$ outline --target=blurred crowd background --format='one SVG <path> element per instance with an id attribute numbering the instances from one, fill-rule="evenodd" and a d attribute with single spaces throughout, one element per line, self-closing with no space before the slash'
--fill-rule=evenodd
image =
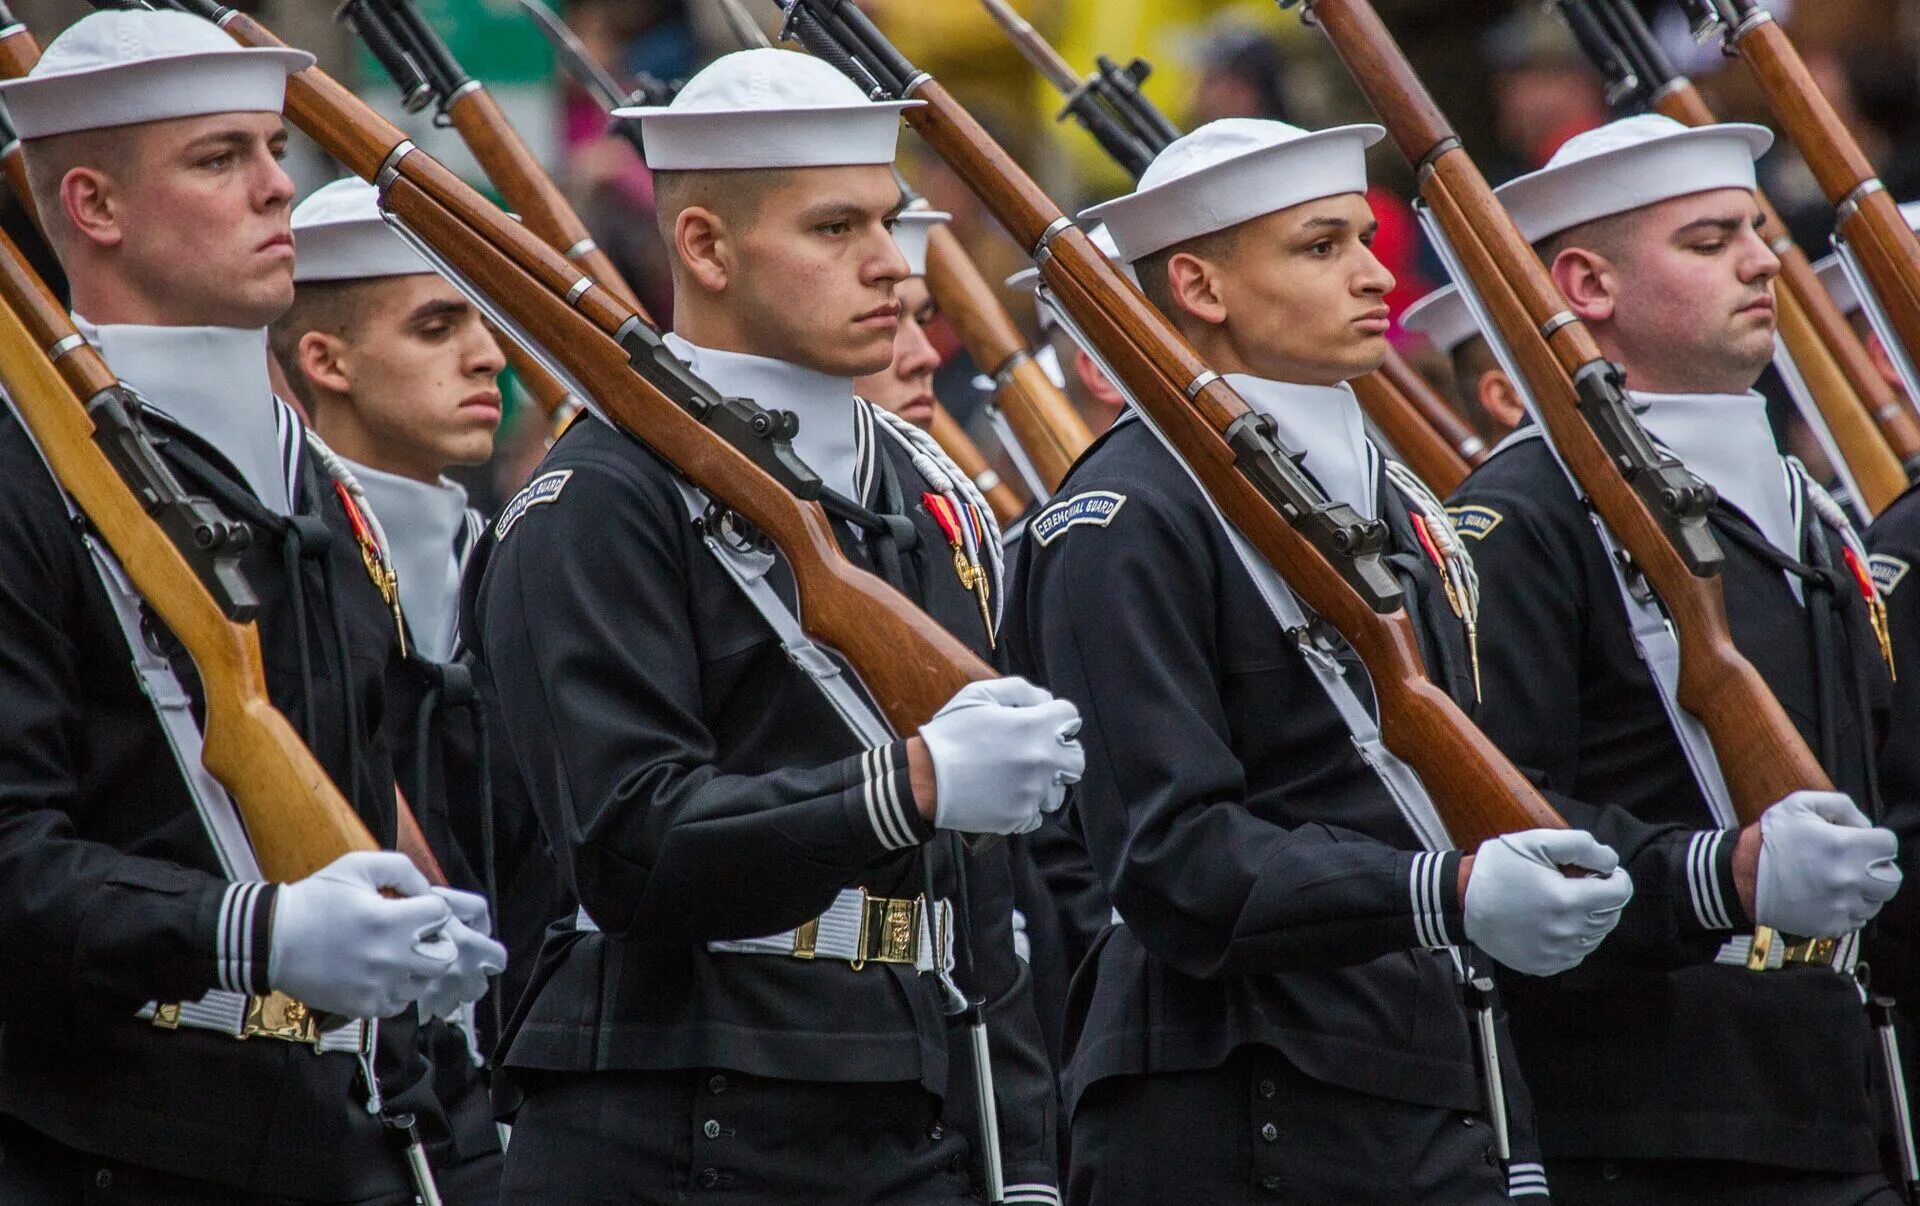
<path id="1" fill-rule="evenodd" d="M 1100 55 L 1152 64 L 1143 90 L 1183 129 L 1224 116 L 1277 117 L 1310 127 L 1371 118 L 1343 68 L 1316 31 L 1270 0 L 1014 0 L 1014 4 L 1081 73 Z M 1551 9 L 1534 0 L 1375 0 L 1376 7 L 1494 184 L 1541 165 L 1564 139 L 1608 118 L 1604 87 Z M 671 314 L 670 285 L 653 227 L 651 179 L 632 146 L 609 133 L 600 102 L 565 74 L 519 0 L 413 0 L 471 75 L 484 80 L 656 315 Z M 910 59 L 945 82 L 1069 212 L 1127 189 L 1128 181 L 1077 125 L 1056 122 L 1061 102 L 975 0 L 862 0 L 864 6 Z M 1769 0 L 1898 200 L 1920 198 L 1920 0 Z M 716 0 L 548 0 L 615 80 L 683 80 L 714 57 L 740 46 Z M 404 114 L 394 87 L 333 15 L 333 0 L 256 0 L 243 6 L 400 124 L 422 145 L 484 188 L 484 182 L 452 131 L 435 127 L 432 111 Z M 1389 141 L 1375 149 L 1373 203 L 1383 225 L 1377 247 L 1397 278 L 1395 313 L 1443 279 L 1408 206 L 1413 179 Z M 903 166 L 914 186 L 955 217 L 954 228 L 992 280 L 1026 265 L 963 183 L 909 135 L 902 139 Z M 1742 65 L 1693 42 L 1673 0 L 1641 0 L 1674 59 L 1696 79 L 1720 117 L 1774 124 Z M 1831 217 L 1798 154 L 1782 142 L 1763 163 L 1764 182 L 1805 248 L 1823 255 Z M 538 414 L 526 406 L 510 416 L 494 465 L 471 481 L 483 501 L 513 490 L 540 454 L 545 430 Z M 949 332 L 942 335 L 951 360 L 941 377 L 941 399 L 964 420 L 975 410 L 974 374 Z M 14 10 L 44 42 L 87 10 L 83 0 L 16 0 Z M 338 172 L 313 145 L 298 140 L 288 163 L 303 196 Z M 769 33 L 777 33 L 778 17 L 770 0 L 744 0 Z M 1009 293 L 1006 303 L 1021 322 L 1032 323 L 1030 298 Z M 1445 372 L 1410 336 L 1402 347 L 1417 364 Z"/>

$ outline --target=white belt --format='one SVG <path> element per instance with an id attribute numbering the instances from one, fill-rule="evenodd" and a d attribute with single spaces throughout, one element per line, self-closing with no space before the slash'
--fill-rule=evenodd
<path id="1" fill-rule="evenodd" d="M 283 1033 L 280 1024 L 284 1019 L 272 1018 L 251 1017 L 256 998 L 216 988 L 198 1000 L 166 1006 L 164 1016 L 159 1004 L 151 1002 L 141 1008 L 135 1016 L 164 1029 L 186 1028 L 218 1032 L 236 1039 L 272 1037 L 304 1042 L 290 1033 Z M 356 1020 L 330 1030 L 319 1032 L 312 1044 L 317 1054 L 344 1052 L 359 1055 L 366 1050 L 368 1023 Z"/>
<path id="2" fill-rule="evenodd" d="M 717 953 L 771 955 L 805 959 L 825 958 L 850 963 L 856 970 L 871 962 L 913 964 L 919 972 L 950 971 L 954 963 L 952 936 L 953 911 L 950 900 L 940 898 L 931 912 L 924 907 L 924 898 L 901 900 L 869 896 L 864 889 L 845 889 L 818 919 L 795 929 L 752 939 L 708 942 L 707 950 Z"/>

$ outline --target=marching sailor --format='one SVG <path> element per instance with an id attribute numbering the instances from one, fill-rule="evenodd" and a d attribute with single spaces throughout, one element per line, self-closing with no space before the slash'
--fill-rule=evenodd
<path id="1" fill-rule="evenodd" d="M 1077 465 L 1051 504 L 1029 523 L 1008 630 L 1016 664 L 1084 709 L 1089 762 L 1072 814 L 1116 911 L 1077 979 L 1064 1082 L 1073 1126 L 1068 1198 L 1075 1203 L 1252 1202 L 1490 1202 L 1547 1191 L 1525 1137 L 1528 1110 L 1515 1071 L 1487 1086 L 1461 971 L 1482 979 L 1486 956 L 1541 976 L 1572 967 L 1606 935 L 1631 889 L 1610 851 L 1586 834 L 1530 830 L 1467 852 L 1424 846 L 1424 828 L 1362 757 L 1338 692 L 1363 713 L 1364 675 L 1319 621 L 1280 618 L 1202 493 L 1142 416 L 1130 410 Z M 1376 224 L 1365 198 L 1365 148 L 1382 135 L 1373 125 L 1309 132 L 1276 121 L 1224 118 L 1170 143 L 1128 195 L 1081 215 L 1104 220 L 1147 296 L 1278 432 L 1328 494 L 1383 522 L 1431 678 L 1467 706 L 1473 698 L 1472 570 L 1436 499 L 1370 445 L 1348 380 L 1378 366 L 1386 351 L 1388 273 L 1369 250 Z M 1515 1122 L 1513 1161 L 1502 1170 L 1490 1116 L 1502 1108 Z M 1590 879 L 1562 876 L 1565 863 L 1592 869 Z M 1289 631 L 1317 643 L 1311 663 Z"/>
<path id="2" fill-rule="evenodd" d="M 1463 484 L 1451 510 L 1481 569 L 1482 628 L 1501 635 L 1484 650 L 1481 724 L 1510 755 L 1567 796 L 1565 814 L 1619 851 L 1637 892 L 1612 940 L 1580 970 L 1552 980 L 1511 980 L 1505 987 L 1516 1045 L 1533 1090 L 1556 1197 L 1567 1202 L 1897 1202 L 1881 1168 L 1880 1070 L 1851 969 L 1852 938 L 1900 886 L 1895 828 L 1911 828 L 1911 805 L 1884 809 L 1873 778 L 1889 691 L 1880 608 L 1858 539 L 1824 493 L 1777 449 L 1755 382 L 1774 352 L 1773 280 L 1779 267 L 1755 204 L 1753 162 L 1772 140 L 1763 128 L 1729 123 L 1688 129 L 1662 116 L 1628 117 L 1569 140 L 1544 169 L 1509 183 L 1498 194 L 1608 358 L 1623 367 L 1646 430 L 1719 492 L 1710 523 L 1726 560 L 1721 575 L 1731 636 L 1792 717 L 1838 790 L 1793 793 L 1743 829 L 1731 812 L 1711 749 L 1676 732 L 1657 667 L 1668 630 L 1653 605 L 1633 572 L 1609 555 L 1593 517 L 1533 428 L 1509 440 Z M 1793 935 L 1838 939 L 1831 962 L 1747 971 L 1745 937 L 1757 923 Z"/>
<path id="3" fill-rule="evenodd" d="M 484 463 L 491 454 L 502 407 L 497 378 L 505 363 L 499 346 L 471 302 L 430 267 L 381 217 L 375 187 L 354 177 L 324 185 L 295 207 L 290 218 L 297 245 L 294 305 L 268 328 L 271 347 L 315 431 L 342 459 L 362 491 L 393 564 L 408 646 L 388 682 L 387 737 L 397 756 L 397 779 L 437 860 L 454 884 L 499 904 L 489 885 L 490 859 L 485 737 L 479 697 L 454 645 L 461 570 L 485 523 L 447 469 Z M 438 1107 L 417 1118 L 445 1198 L 464 1206 L 496 1199 L 501 1152 L 470 1018 L 464 1010 L 451 1019 L 427 1019 L 420 1034 L 433 1067 Z"/>
<path id="4" fill-rule="evenodd" d="M 203 702 L 193 664 L 63 498 L 23 426 L 9 415 L 0 425 L 0 765 L 0 1201 L 410 1204 L 419 1188 L 383 1114 L 399 1092 L 415 1093 L 414 1006 L 442 1013 L 478 996 L 504 952 L 484 936 L 484 901 L 429 884 L 401 854 L 353 853 L 295 884 L 264 883 L 230 800 L 197 770 Z M 75 323 L 143 402 L 139 418 L 182 483 L 251 531 L 240 565 L 260 602 L 255 616 L 270 695 L 383 846 L 395 840 L 396 812 L 384 682 L 400 643 L 386 564 L 364 534 L 366 513 L 292 409 L 269 392 L 266 327 L 292 301 L 291 183 L 278 164 L 287 138 L 280 115 L 287 75 L 314 61 L 302 51 L 240 48 L 210 23 L 174 12 L 112 11 L 88 15 L 53 40 L 27 78 L 0 83 L 42 221 L 71 283 Z M 312 1013 L 385 1021 L 318 1030 Z M 186 693 L 193 711 L 154 704 Z"/>
<path id="5" fill-rule="evenodd" d="M 1456 285 L 1446 284 L 1417 300 L 1401 316 L 1402 326 L 1423 335 L 1451 364 L 1454 402 L 1483 439 L 1492 445 L 1503 439 L 1525 420 L 1525 407 L 1510 379 L 1496 360 L 1491 345 L 1479 329 Z"/>
<path id="6" fill-rule="evenodd" d="M 1024 973 L 1014 951 L 1005 850 L 966 854 L 957 834 L 1024 832 L 1056 807 L 1083 767 L 1075 708 L 1016 678 L 972 684 L 913 736 L 865 750 L 777 635 L 796 603 L 783 557 L 753 589 L 732 556 L 759 556 L 747 535 L 636 440 L 595 418 L 577 421 L 496 522 L 471 627 L 500 701 L 504 742 L 581 909 L 572 925 L 551 933 L 507 1040 L 504 1066 L 526 1092 L 508 1154 L 505 1200 L 523 1203 L 719 1193 L 754 1201 L 973 1202 L 986 1151 L 973 1075 L 947 1017 L 958 992 L 985 1003 L 1007 1202 L 1056 1202 L 1052 1087 Z M 794 452 L 823 479 L 834 534 L 848 558 L 883 577 L 983 656 L 991 654 L 1002 585 L 993 559 L 999 537 L 979 497 L 921 432 L 854 398 L 853 379 L 888 366 L 900 318 L 895 286 L 909 271 L 889 231 L 899 200 L 891 165 L 902 105 L 872 103 L 828 64 L 780 50 L 730 53 L 694 76 L 669 107 L 637 109 L 676 276 L 673 351 L 722 393 L 798 414 Z"/>

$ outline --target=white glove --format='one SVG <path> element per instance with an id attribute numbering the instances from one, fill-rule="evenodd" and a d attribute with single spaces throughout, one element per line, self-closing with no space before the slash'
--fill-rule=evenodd
<path id="1" fill-rule="evenodd" d="M 270 938 L 269 983 L 317 1011 L 353 1018 L 389 1017 L 401 1012 L 456 961 L 457 947 L 444 933 L 454 916 L 447 901 L 432 893 L 426 880 L 406 856 L 391 852 L 353 852 L 345 855 L 307 878 L 278 888 Z M 400 898 L 382 896 L 382 888 L 398 891 Z"/>
<path id="2" fill-rule="evenodd" d="M 505 948 L 491 938 L 491 923 L 487 901 L 479 895 L 444 887 L 433 887 L 432 892 L 446 902 L 453 914 L 444 931 L 458 952 L 453 962 L 430 983 L 418 1000 L 424 1017 L 453 1018 L 466 1004 L 479 1000 L 488 989 L 488 978 L 504 970 L 508 958 Z"/>
<path id="3" fill-rule="evenodd" d="M 1846 795 L 1831 792 L 1795 791 L 1762 813 L 1754 918 L 1760 924 L 1803 938 L 1839 937 L 1864 926 L 1897 891 L 1903 876 L 1895 862 L 1899 842 L 1891 831 L 1875 827 Z"/>
<path id="4" fill-rule="evenodd" d="M 1613 850 L 1582 830 L 1532 829 L 1488 840 L 1479 847 L 1469 877 L 1464 907 L 1466 938 L 1500 963 L 1516 971 L 1535 976 L 1553 975 L 1573 968 L 1611 932 L 1633 893 L 1632 883 Z M 1560 868 L 1575 867 L 1598 873 L 1593 876 L 1568 877 Z"/>
<path id="5" fill-rule="evenodd" d="M 1075 706 L 1018 677 L 974 682 L 962 688 L 919 732 L 932 762 L 936 781 L 936 827 L 981 835 L 1028 833 L 1041 825 L 1042 815 L 1060 808 L 1067 786 L 1080 780 L 1086 757 L 1076 738 L 1081 722 Z"/>

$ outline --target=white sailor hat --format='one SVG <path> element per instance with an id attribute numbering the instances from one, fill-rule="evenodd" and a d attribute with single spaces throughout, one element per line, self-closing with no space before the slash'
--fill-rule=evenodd
<path id="1" fill-rule="evenodd" d="M 1450 355 L 1462 344 L 1481 333 L 1463 297 L 1455 285 L 1448 284 L 1427 294 L 1411 305 L 1401 316 L 1401 325 L 1407 329 L 1421 333 L 1442 353 Z"/>
<path id="2" fill-rule="evenodd" d="M 1494 191 L 1530 243 L 1576 226 L 1682 196 L 1724 188 L 1756 189 L 1754 162 L 1772 145 L 1773 134 L 1761 125 L 1728 122 L 1690 128 L 1660 114 L 1642 114 L 1613 121 L 1568 139 L 1541 169 L 1511 181 Z"/>
<path id="3" fill-rule="evenodd" d="M 291 212 L 291 224 L 296 240 L 294 282 L 345 281 L 431 273 L 434 268 L 382 219 L 379 209 L 377 188 L 355 176 L 336 180 L 314 191 Z"/>
<path id="4" fill-rule="evenodd" d="M 307 52 L 284 48 L 245 48 L 205 19 L 174 11 L 108 10 L 87 14 L 52 40 L 27 76 L 0 82 L 0 98 L 14 128 L 22 139 L 217 113 L 282 111 L 287 76 L 314 64 L 315 58 Z"/>
<path id="5" fill-rule="evenodd" d="M 1268 119 L 1226 118 L 1212 121 L 1168 144 L 1146 169 L 1132 193 L 1081 212 L 1082 222 L 1104 221 L 1110 229 L 1123 262 L 1130 264 L 1167 247 L 1316 199 L 1367 190 L 1365 150 L 1385 135 L 1378 125 L 1349 125 L 1313 132 Z"/>
<path id="6" fill-rule="evenodd" d="M 1089 241 L 1119 267 L 1122 273 L 1137 284 L 1137 278 L 1131 266 L 1120 262 L 1113 235 L 1103 222 L 1085 230 Z M 1040 271 L 1038 267 L 1029 267 L 1009 276 L 1004 283 L 1007 288 L 1036 294 L 1040 283 Z M 1039 322 L 1043 331 L 1060 323 L 1051 303 L 1039 302 L 1036 307 Z"/>
<path id="7" fill-rule="evenodd" d="M 925 276 L 927 269 L 927 250 L 931 228 L 949 222 L 953 216 L 949 213 L 925 209 L 910 209 L 897 214 L 892 233 L 894 240 L 908 263 L 910 276 Z"/>
<path id="8" fill-rule="evenodd" d="M 1831 295 L 1842 314 L 1851 314 L 1860 308 L 1860 300 L 1844 270 L 1837 253 L 1823 258 L 1814 265 L 1822 283 Z M 1898 206 L 1901 215 L 1911 229 L 1920 232 L 1920 202 L 1907 202 Z"/>
<path id="9" fill-rule="evenodd" d="M 808 55 L 771 48 L 753 48 L 723 55 L 687 81 L 669 105 L 619 108 L 612 115 L 640 121 L 646 162 L 654 170 L 772 169 L 892 163 L 894 157 L 901 111 L 925 102 L 874 102 L 835 68 Z"/>

